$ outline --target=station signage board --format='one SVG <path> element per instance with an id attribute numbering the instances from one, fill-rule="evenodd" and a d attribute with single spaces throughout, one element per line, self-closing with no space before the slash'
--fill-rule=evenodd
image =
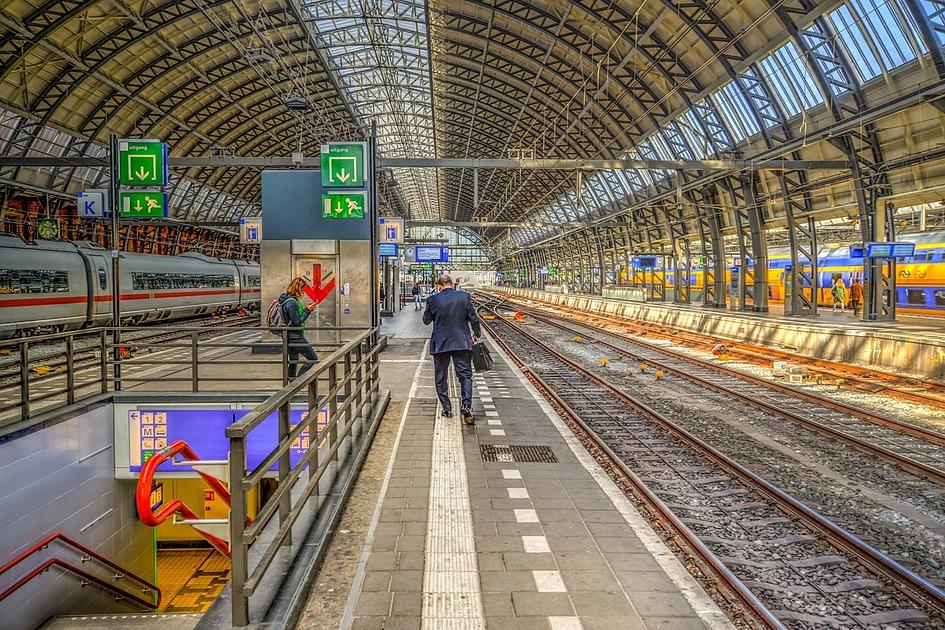
<path id="1" fill-rule="evenodd" d="M 106 218 L 110 216 L 108 208 L 108 191 L 103 189 L 92 189 L 78 192 L 76 197 L 77 205 L 77 215 L 81 218 Z"/>
<path id="2" fill-rule="evenodd" d="M 129 191 L 121 190 L 119 194 L 119 216 L 123 218 L 163 218 L 167 216 L 168 205 L 166 192 L 160 191 Z"/>
<path id="3" fill-rule="evenodd" d="M 240 233 L 240 241 L 244 244 L 257 244 L 262 242 L 262 220 L 259 218 L 241 218 L 239 223 Z"/>
<path id="4" fill-rule="evenodd" d="M 365 186 L 365 165 L 366 143 L 360 142 L 340 142 L 321 145 L 321 174 L 322 186 L 326 188 L 360 188 Z"/>
<path id="5" fill-rule="evenodd" d="M 365 208 L 366 190 L 338 193 L 330 193 L 322 195 L 322 217 L 332 219 L 363 219 L 365 215 Z"/>
<path id="6" fill-rule="evenodd" d="M 379 243 L 391 243 L 402 244 L 404 241 L 404 219 L 399 217 L 378 217 L 378 239 Z"/>
<path id="7" fill-rule="evenodd" d="M 119 139 L 119 184 L 123 186 L 154 187 L 161 187 L 168 185 L 168 171 L 167 146 L 159 140 L 151 139 Z"/>
<path id="8" fill-rule="evenodd" d="M 417 245 L 415 249 L 415 258 L 416 262 L 445 263 L 449 261 L 449 248 L 444 246 Z"/>
<path id="9" fill-rule="evenodd" d="M 225 433 L 226 428 L 249 413 L 252 409 L 206 408 L 163 408 L 141 405 L 127 413 L 127 469 L 115 471 L 133 476 L 140 471 L 143 464 L 158 451 L 178 440 L 185 440 L 202 459 L 226 460 L 228 456 L 229 441 Z M 253 431 L 254 439 L 247 441 L 247 464 L 251 469 L 257 467 L 278 443 L 278 415 L 274 413 L 265 419 L 260 426 Z M 311 441 L 308 431 L 303 431 L 291 444 L 290 459 L 293 467 L 309 448 Z M 170 460 L 159 465 L 156 472 L 160 475 L 170 473 L 195 473 L 191 466 L 174 465 Z M 290 428 L 297 426 L 308 413 L 303 409 L 291 409 L 290 414 Z M 323 408 L 319 414 L 317 425 L 319 432 L 327 426 L 328 408 Z M 276 463 L 270 470 L 277 470 Z"/>
<path id="10" fill-rule="evenodd" d="M 866 258 L 888 258 L 911 257 L 915 255 L 915 244 L 907 242 L 875 242 L 866 244 Z"/>
<path id="11" fill-rule="evenodd" d="M 395 258 L 399 256 L 399 246 L 395 243 L 383 243 L 383 242 L 378 245 L 378 256 L 382 258 Z"/>

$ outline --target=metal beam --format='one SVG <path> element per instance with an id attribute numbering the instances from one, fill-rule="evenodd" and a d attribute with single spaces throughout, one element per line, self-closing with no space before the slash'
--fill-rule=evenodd
<path id="1" fill-rule="evenodd" d="M 546 159 L 398 158 L 380 158 L 377 165 L 381 168 L 498 169 L 513 170 L 671 170 L 718 171 L 747 169 L 760 170 L 846 170 L 851 168 L 851 162 L 840 160 L 783 160 L 779 159 L 757 160 L 644 160 Z M 301 163 L 293 162 L 292 157 L 254 157 L 234 156 L 172 157 L 168 160 L 170 168 L 230 168 L 234 167 L 257 168 L 286 167 L 320 168 L 320 156 L 304 158 Z M 0 156 L 0 167 L 84 167 L 106 166 L 106 159 L 89 157 L 36 157 Z"/>

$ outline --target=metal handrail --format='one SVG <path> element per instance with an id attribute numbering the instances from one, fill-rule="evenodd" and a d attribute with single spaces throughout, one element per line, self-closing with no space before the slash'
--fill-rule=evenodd
<path id="1" fill-rule="evenodd" d="M 253 377 L 253 383 L 260 380 L 288 382 L 290 352 L 296 344 L 289 341 L 289 332 L 305 329 L 288 327 L 273 330 L 260 326 L 216 327 L 215 326 L 156 326 L 122 327 L 122 338 L 116 342 L 113 327 L 103 327 L 0 341 L 0 347 L 18 352 L 19 360 L 0 361 L 0 373 L 11 378 L 0 389 L 0 428 L 11 425 L 21 428 L 37 414 L 50 412 L 57 403 L 64 402 L 67 407 L 110 392 L 153 381 L 146 373 L 150 366 L 163 365 L 172 369 L 160 379 L 167 383 L 180 383 L 179 390 L 193 392 L 206 391 L 207 383 L 230 383 L 250 380 L 207 371 L 206 366 L 217 367 L 240 364 L 240 361 L 225 358 L 227 349 L 237 352 L 256 346 L 258 342 L 221 339 L 220 335 L 245 334 L 259 335 L 263 344 L 269 343 L 275 351 L 271 358 L 254 358 L 254 364 L 260 366 L 281 366 L 281 370 L 272 370 L 271 376 Z M 310 344 L 321 353 L 338 348 L 352 332 L 362 333 L 366 328 L 355 326 L 325 326 L 317 329 L 320 335 L 327 335 L 329 339 Z M 62 346 L 52 351 L 36 351 L 37 346 L 53 343 Z M 170 351 L 170 355 L 163 358 L 150 357 L 145 352 Z M 134 355 L 117 352 L 118 348 L 128 348 Z M 37 372 L 42 367 L 51 368 L 46 372 Z"/>
<path id="2" fill-rule="evenodd" d="M 108 583 L 96 576 L 58 558 L 51 558 L 14 583 L 0 594 L 0 601 L 4 600 L 35 577 L 54 565 L 60 566 L 123 596 L 128 597 L 148 609 L 158 609 L 161 599 L 161 591 L 157 586 L 131 572 L 82 544 L 59 532 L 54 532 L 0 568 L 0 577 L 34 554 L 44 549 L 57 540 L 69 545 L 92 560 L 98 561 L 116 572 L 115 579 L 126 577 L 143 586 L 142 592 L 154 592 L 157 598 L 155 602 L 150 602 L 114 585 Z"/>
<path id="3" fill-rule="evenodd" d="M 227 427 L 226 433 L 230 441 L 230 470 L 229 487 L 231 491 L 230 540 L 232 571 L 232 624 L 237 627 L 249 624 L 249 599 L 259 585 L 280 550 L 291 543 L 291 531 L 311 497 L 316 496 L 323 475 L 339 462 L 339 449 L 357 427 L 363 430 L 369 404 L 376 400 L 379 389 L 379 352 L 383 348 L 378 327 L 363 332 L 312 366 L 306 374 L 276 392 L 241 419 Z M 246 444 L 252 437 L 252 432 L 274 413 L 278 414 L 279 443 L 251 470 L 246 469 Z M 253 524 L 246 524 L 246 493 L 262 481 L 274 464 L 278 464 L 278 486 L 256 513 Z M 297 426 L 290 428 L 290 406 L 294 398 L 303 392 L 307 393 L 307 414 Z M 249 550 L 262 536 L 278 514 L 275 532 L 266 542 L 251 573 L 249 565 Z M 306 431 L 309 436 L 309 447 L 293 467 L 289 465 L 292 443 Z M 328 407 L 327 425 L 320 429 L 317 423 L 318 411 Z M 297 483 L 307 468 L 308 483 L 298 492 Z M 328 385 L 325 392 L 318 391 L 321 384 Z"/>
<path id="4" fill-rule="evenodd" d="M 184 440 L 177 440 L 155 454 L 144 463 L 136 485 L 136 505 L 139 518 L 146 526 L 156 527 L 176 514 L 180 514 L 186 519 L 199 519 L 198 515 L 188 506 L 178 499 L 173 499 L 154 512 L 150 504 L 151 490 L 157 467 L 180 454 L 186 460 L 193 461 L 200 460 L 196 454 Z M 227 505 L 230 501 L 230 493 L 220 480 L 197 470 L 198 475 L 217 493 Z M 230 547 L 225 540 L 198 529 L 197 532 L 224 556 L 230 556 Z"/>

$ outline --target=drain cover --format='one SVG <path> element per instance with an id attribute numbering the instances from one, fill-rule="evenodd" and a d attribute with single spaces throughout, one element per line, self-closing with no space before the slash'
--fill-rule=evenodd
<path id="1" fill-rule="evenodd" d="M 480 448 L 482 461 L 487 462 L 547 463 L 558 463 L 558 459 L 550 447 L 542 445 L 514 445 L 492 444 L 482 444 Z"/>

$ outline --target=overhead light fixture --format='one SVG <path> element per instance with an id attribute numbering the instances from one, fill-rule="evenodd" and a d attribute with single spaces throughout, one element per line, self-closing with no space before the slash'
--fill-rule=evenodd
<path id="1" fill-rule="evenodd" d="M 251 62 L 262 64 L 272 63 L 276 61 L 275 57 L 263 49 L 250 49 L 245 52 L 244 57 Z"/>
<path id="2" fill-rule="evenodd" d="M 309 110 L 312 106 L 306 98 L 297 94 L 291 94 L 283 98 L 283 104 L 291 110 Z"/>

